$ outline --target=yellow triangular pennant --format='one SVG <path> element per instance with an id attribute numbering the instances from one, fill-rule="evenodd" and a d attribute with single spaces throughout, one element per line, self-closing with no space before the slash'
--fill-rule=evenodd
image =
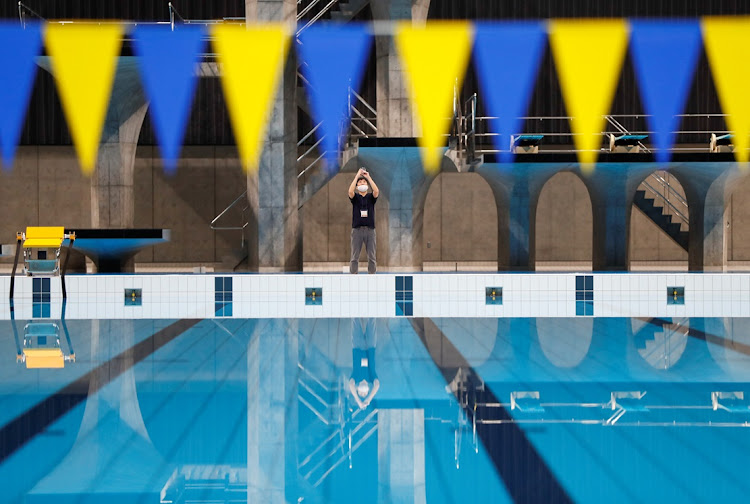
<path id="1" fill-rule="evenodd" d="M 629 27 L 625 20 L 558 20 L 550 22 L 550 42 L 568 115 L 572 117 L 571 125 L 575 146 L 578 151 L 578 158 L 584 170 L 592 168 L 597 159 L 602 139 L 602 132 L 605 122 L 604 116 L 608 113 L 615 91 L 627 47 Z"/>
<path id="2" fill-rule="evenodd" d="M 445 22 L 430 22 L 423 26 L 414 26 L 409 22 L 402 22 L 397 25 L 394 37 L 396 46 L 405 68 L 407 77 L 410 84 L 409 89 L 414 111 L 420 122 L 422 133 L 419 144 L 422 149 L 425 172 L 436 173 L 440 167 L 442 151 L 446 144 L 446 135 L 449 131 L 453 105 L 454 85 L 460 90 L 470 55 L 474 33 L 472 25 L 467 22 L 447 21 Z"/>
<path id="3" fill-rule="evenodd" d="M 90 175 L 95 168 L 98 149 L 116 70 L 123 32 L 123 26 L 117 23 L 96 25 L 92 24 L 67 24 L 49 23 L 46 28 L 45 40 L 48 52 L 51 58 L 51 68 L 54 75 L 64 111 L 82 170 L 86 175 Z"/>
<path id="4" fill-rule="evenodd" d="M 726 121 L 728 129 L 732 131 L 736 159 L 742 163 L 746 163 L 750 156 L 750 94 L 747 88 L 750 76 L 750 17 L 710 17 L 703 19 L 702 25 L 705 47 L 723 112 L 727 114 Z"/>
<path id="5" fill-rule="evenodd" d="M 214 45 L 222 71 L 222 84 L 241 160 L 245 170 L 256 170 L 261 152 L 263 137 L 274 97 L 289 44 L 289 36 L 283 25 L 279 24 L 262 25 L 246 29 L 244 25 L 222 24 L 213 27 Z"/>

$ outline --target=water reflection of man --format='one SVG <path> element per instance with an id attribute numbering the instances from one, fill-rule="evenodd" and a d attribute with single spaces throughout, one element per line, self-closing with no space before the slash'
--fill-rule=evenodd
<path id="1" fill-rule="evenodd" d="M 356 318 L 352 320 L 352 348 L 353 370 L 349 382 L 349 390 L 361 410 L 367 408 L 380 387 L 380 383 L 375 370 L 375 350 L 377 338 L 375 319 L 371 318 L 364 319 Z"/>

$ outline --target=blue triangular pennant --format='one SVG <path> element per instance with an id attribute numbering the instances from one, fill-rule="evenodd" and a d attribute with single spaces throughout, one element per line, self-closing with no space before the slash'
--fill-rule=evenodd
<path id="1" fill-rule="evenodd" d="M 17 23 L 0 23 L 0 45 L 3 49 L 0 53 L 0 67 L 3 73 L 0 79 L 0 134 L 0 145 L 2 149 L 2 159 L 4 168 L 9 169 L 12 165 L 33 86 L 37 68 L 35 59 L 40 53 L 42 42 L 41 27 L 36 23 L 26 23 L 25 28 Z"/>
<path id="2" fill-rule="evenodd" d="M 675 132 L 679 126 L 680 118 L 676 116 L 681 113 L 687 99 L 700 50 L 701 38 L 699 21 L 633 21 L 631 25 L 631 54 L 644 108 L 653 137 L 653 144 L 656 148 L 655 157 L 658 162 L 667 162 L 670 158 L 670 151 L 675 139 Z"/>
<path id="3" fill-rule="evenodd" d="M 150 103 L 150 112 L 166 170 L 172 173 L 176 168 L 176 164 L 179 157 L 185 129 L 188 121 L 197 80 L 196 67 L 205 43 L 205 34 L 202 27 L 181 25 L 173 31 L 167 26 L 136 26 L 134 33 L 134 51 L 138 58 L 139 69 L 146 96 Z"/>
<path id="4" fill-rule="evenodd" d="M 507 22 L 503 23 L 476 23 L 475 48 L 476 68 L 483 94 L 487 114 L 492 117 L 491 124 L 495 146 L 500 152 L 500 161 L 511 162 L 514 154 L 510 148 L 510 135 L 522 133 L 523 120 L 519 118 L 526 114 L 543 52 L 546 35 L 542 24 L 535 22 L 524 22 L 518 23 Z"/>
<path id="5" fill-rule="evenodd" d="M 318 123 L 323 122 L 316 133 L 322 141 L 322 148 L 325 154 L 328 170 L 332 170 L 336 167 L 343 137 L 349 126 L 351 115 L 349 104 L 350 89 L 356 91 L 360 86 L 371 44 L 372 35 L 365 26 L 354 24 L 345 25 L 314 25 L 304 31 L 299 37 L 298 53 L 303 65 L 303 72 L 314 121 Z"/>

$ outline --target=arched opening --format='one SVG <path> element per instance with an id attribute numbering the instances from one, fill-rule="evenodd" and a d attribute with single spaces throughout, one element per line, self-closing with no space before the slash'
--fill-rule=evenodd
<path id="1" fill-rule="evenodd" d="M 733 183 L 731 191 L 726 202 L 726 216 L 728 224 L 727 229 L 727 269 L 736 270 L 748 270 L 750 262 L 750 201 L 746 196 L 750 191 L 750 176 L 746 175 Z"/>
<path id="2" fill-rule="evenodd" d="M 576 174 L 568 172 L 559 172 L 550 178 L 544 185 L 539 196 L 536 213 L 536 270 L 590 270 L 592 266 L 593 219 L 591 199 L 587 187 Z"/>
<path id="3" fill-rule="evenodd" d="M 630 270 L 641 271 L 653 269 L 688 271 L 689 208 L 684 189 L 675 176 L 666 171 L 655 171 L 645 178 L 637 188 L 631 211 L 629 247 Z"/>
<path id="4" fill-rule="evenodd" d="M 302 215 L 303 271 L 329 271 L 341 273 L 345 267 L 347 272 L 350 261 L 352 208 L 346 192 L 355 174 L 346 172 L 336 175 L 302 206 Z M 376 255 L 379 268 L 388 264 L 388 200 L 385 191 L 381 190 L 376 207 Z M 360 257 L 360 266 L 365 262 L 364 271 L 367 272 L 367 257 L 363 246 Z"/>
<path id="5" fill-rule="evenodd" d="M 443 172 L 433 181 L 426 197 L 424 206 L 422 255 L 424 271 L 457 270 L 497 270 L 498 225 L 497 220 L 497 210 L 493 192 L 487 183 L 480 175 L 473 173 L 447 173 Z"/>

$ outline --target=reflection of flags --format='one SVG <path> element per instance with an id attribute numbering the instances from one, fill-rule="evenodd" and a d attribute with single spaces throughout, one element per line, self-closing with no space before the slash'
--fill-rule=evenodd
<path id="1" fill-rule="evenodd" d="M 492 137 L 497 150 L 501 151 L 500 157 L 503 162 L 510 162 L 513 158 L 513 151 L 508 149 L 511 135 L 521 133 L 523 122 L 520 118 L 526 112 L 544 47 L 545 35 L 542 23 L 477 23 L 475 46 L 476 68 L 483 93 L 483 99 L 486 104 L 487 115 L 491 117 L 491 129 L 497 135 Z"/>
<path id="2" fill-rule="evenodd" d="M 571 126 L 579 161 L 586 167 L 591 168 L 597 159 L 601 144 L 605 117 L 613 99 L 628 40 L 628 26 L 625 20 L 555 20 L 550 23 L 550 42 L 568 115 L 572 117 Z"/>
<path id="3" fill-rule="evenodd" d="M 700 49 L 700 28 L 698 22 L 688 21 L 636 21 L 632 23 L 631 51 L 635 72 L 639 83 L 642 101 L 656 149 L 655 158 L 660 162 L 667 162 L 670 158 L 670 151 L 675 139 L 675 130 L 679 127 L 681 114 L 689 92 Z"/>
<path id="4" fill-rule="evenodd" d="M 214 45 L 222 71 L 222 84 L 236 141 L 244 170 L 256 170 L 257 168 L 267 124 L 289 44 L 289 37 L 281 23 L 250 27 L 232 24 L 220 24 L 213 27 Z"/>
<path id="5" fill-rule="evenodd" d="M 321 25 L 312 25 L 299 36 L 298 53 L 314 121 L 322 124 L 315 132 L 321 141 L 329 172 L 336 167 L 343 140 L 350 123 L 351 113 L 349 102 L 350 88 L 355 91 L 359 89 L 371 45 L 371 35 L 367 27 L 359 24 L 335 25 Z"/>
<path id="6" fill-rule="evenodd" d="M 750 81 L 750 23 L 750 16 L 741 17 L 708 17 L 703 20 L 703 33 L 706 51 L 723 111 L 726 115 L 727 128 L 735 134 L 732 140 L 735 147 L 735 158 L 742 163 L 749 161 L 750 133 L 750 93 L 747 88 Z"/>
<path id="7" fill-rule="evenodd" d="M 394 36 L 396 45 L 406 71 L 413 110 L 418 119 L 423 134 L 418 140 L 422 150 L 424 169 L 430 174 L 439 171 L 443 149 L 447 143 L 446 137 L 450 129 L 454 92 L 455 87 L 460 91 L 470 54 L 473 36 L 473 27 L 467 22 L 450 21 L 442 22 L 428 22 L 424 27 L 413 26 L 410 22 L 398 23 Z"/>
<path id="8" fill-rule="evenodd" d="M 0 83 L 0 138 L 0 146 L 2 150 L 2 159 L 4 168 L 8 169 L 12 166 L 16 149 L 24 123 L 25 115 L 33 87 L 37 68 L 35 59 L 40 53 L 42 41 L 41 28 L 37 23 L 27 23 L 25 28 L 17 23 L 0 23 L 0 47 L 7 48 L 0 53 L 0 67 L 3 73 Z"/>
<path id="9" fill-rule="evenodd" d="M 46 29 L 46 46 L 51 59 L 52 70 L 82 170 L 85 174 L 90 175 L 95 167 L 98 149 L 116 69 L 124 27 L 117 23 L 93 24 L 65 24 L 49 23 Z"/>
<path id="10" fill-rule="evenodd" d="M 142 25 L 135 28 L 133 40 L 134 50 L 138 57 L 139 67 L 145 93 L 150 103 L 150 113 L 166 170 L 171 172 L 175 170 L 181 147 L 185 129 L 190 115 L 191 106 L 197 81 L 196 68 L 200 54 L 204 46 L 205 33 L 202 27 L 195 25 L 179 25 L 175 31 L 166 26 L 154 26 Z"/>

